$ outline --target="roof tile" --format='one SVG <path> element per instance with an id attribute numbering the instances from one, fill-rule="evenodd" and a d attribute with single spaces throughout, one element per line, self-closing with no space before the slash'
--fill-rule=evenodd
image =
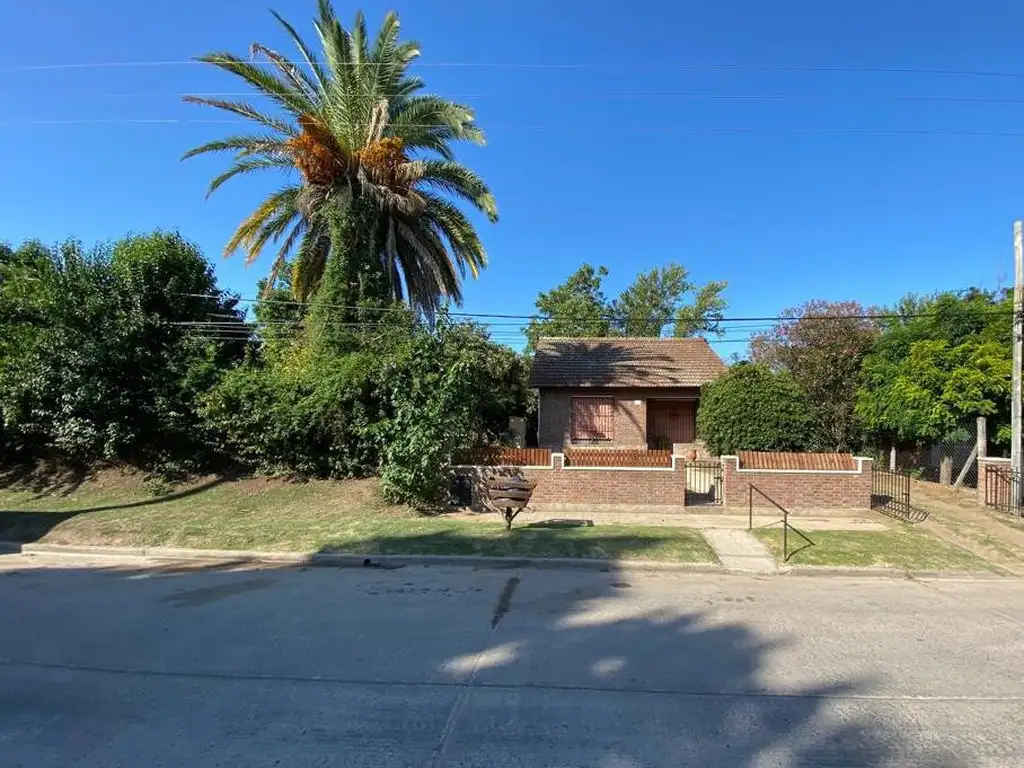
<path id="1" fill-rule="evenodd" d="M 543 338 L 538 341 L 531 372 L 530 386 L 539 388 L 562 387 L 697 387 L 714 380 L 726 370 L 726 366 L 703 338 L 676 338 Z"/>

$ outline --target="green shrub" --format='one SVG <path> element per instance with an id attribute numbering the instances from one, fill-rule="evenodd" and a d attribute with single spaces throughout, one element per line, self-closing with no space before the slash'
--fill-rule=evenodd
<path id="1" fill-rule="evenodd" d="M 267 366 L 251 362 L 228 372 L 204 399 L 202 413 L 213 442 L 222 454 L 244 466 L 266 473 L 279 473 L 341 478 L 372 474 L 378 465 L 377 446 L 372 426 L 380 416 L 380 398 L 372 378 L 374 362 L 367 353 L 354 353 L 325 362 Z"/>
<path id="2" fill-rule="evenodd" d="M 697 416 L 697 431 L 713 455 L 732 454 L 740 450 L 789 451 L 811 450 L 817 447 L 811 412 L 804 395 L 788 373 L 774 373 L 761 365 L 739 364 L 730 369 L 725 375 L 704 387 Z"/>
<path id="3" fill-rule="evenodd" d="M 136 235 L 86 253 L 75 241 L 50 250 L 32 242 L 0 258 L 0 402 L 7 448 L 19 459 L 49 456 L 80 463 L 103 461 L 130 463 L 170 475 L 196 470 L 206 459 L 196 398 L 216 380 L 222 367 L 242 352 L 243 343 L 227 344 L 198 336 L 190 323 L 206 320 L 211 314 L 239 318 L 232 301 L 218 294 L 211 267 L 195 247 L 176 234 Z"/>

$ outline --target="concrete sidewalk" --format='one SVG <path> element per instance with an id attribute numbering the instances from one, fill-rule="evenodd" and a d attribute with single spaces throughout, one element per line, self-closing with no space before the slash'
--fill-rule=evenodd
<path id="1" fill-rule="evenodd" d="M 776 560 L 763 544 L 746 530 L 728 529 L 703 529 L 702 533 L 715 552 L 724 567 L 731 572 L 758 574 L 774 574 L 778 572 Z"/>

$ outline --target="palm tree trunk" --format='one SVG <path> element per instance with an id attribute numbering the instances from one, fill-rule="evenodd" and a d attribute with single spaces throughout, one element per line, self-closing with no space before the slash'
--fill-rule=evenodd
<path id="1" fill-rule="evenodd" d="M 318 345 L 326 344 L 335 350 L 350 346 L 362 323 L 380 320 L 380 314 L 372 309 L 389 303 L 390 292 L 383 266 L 374 256 L 371 241 L 374 235 L 373 209 L 368 201 L 357 199 L 343 211 L 331 212 L 328 219 L 329 252 L 323 275 L 311 301 L 310 317 L 313 340 Z"/>
<path id="2" fill-rule="evenodd" d="M 313 343 L 315 347 L 340 351 L 339 346 L 344 347 L 351 334 L 348 326 L 355 318 L 355 305 L 358 299 L 357 286 L 353 284 L 352 267 L 358 247 L 358 229 L 355 212 L 351 209 L 329 214 L 328 226 L 329 250 L 323 274 L 311 300 L 310 313 L 310 328 Z"/>

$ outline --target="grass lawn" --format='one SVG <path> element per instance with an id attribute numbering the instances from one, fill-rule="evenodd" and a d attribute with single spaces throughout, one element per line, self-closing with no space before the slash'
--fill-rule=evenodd
<path id="1" fill-rule="evenodd" d="M 389 506 L 379 498 L 374 480 L 287 482 L 279 480 L 209 478 L 156 495 L 139 477 L 105 470 L 89 478 L 50 475 L 21 478 L 0 474 L 0 539 L 65 544 L 242 549 L 312 552 L 329 551 L 374 554 L 470 554 L 494 556 L 580 557 L 645 559 L 684 562 L 714 562 L 714 554 L 699 533 L 689 529 L 648 526 L 606 525 L 587 527 L 555 527 L 521 524 L 508 534 L 501 523 L 422 515 L 403 507 Z"/>
<path id="2" fill-rule="evenodd" d="M 987 571 L 995 570 L 984 559 L 917 528 L 901 523 L 889 530 L 881 531 L 811 531 L 806 534 L 815 543 L 791 556 L 788 565 L 867 567 L 887 567 L 914 570 L 964 570 Z M 754 533 L 782 562 L 782 527 L 756 529 Z M 791 551 L 807 543 L 790 531 L 789 544 Z"/>

